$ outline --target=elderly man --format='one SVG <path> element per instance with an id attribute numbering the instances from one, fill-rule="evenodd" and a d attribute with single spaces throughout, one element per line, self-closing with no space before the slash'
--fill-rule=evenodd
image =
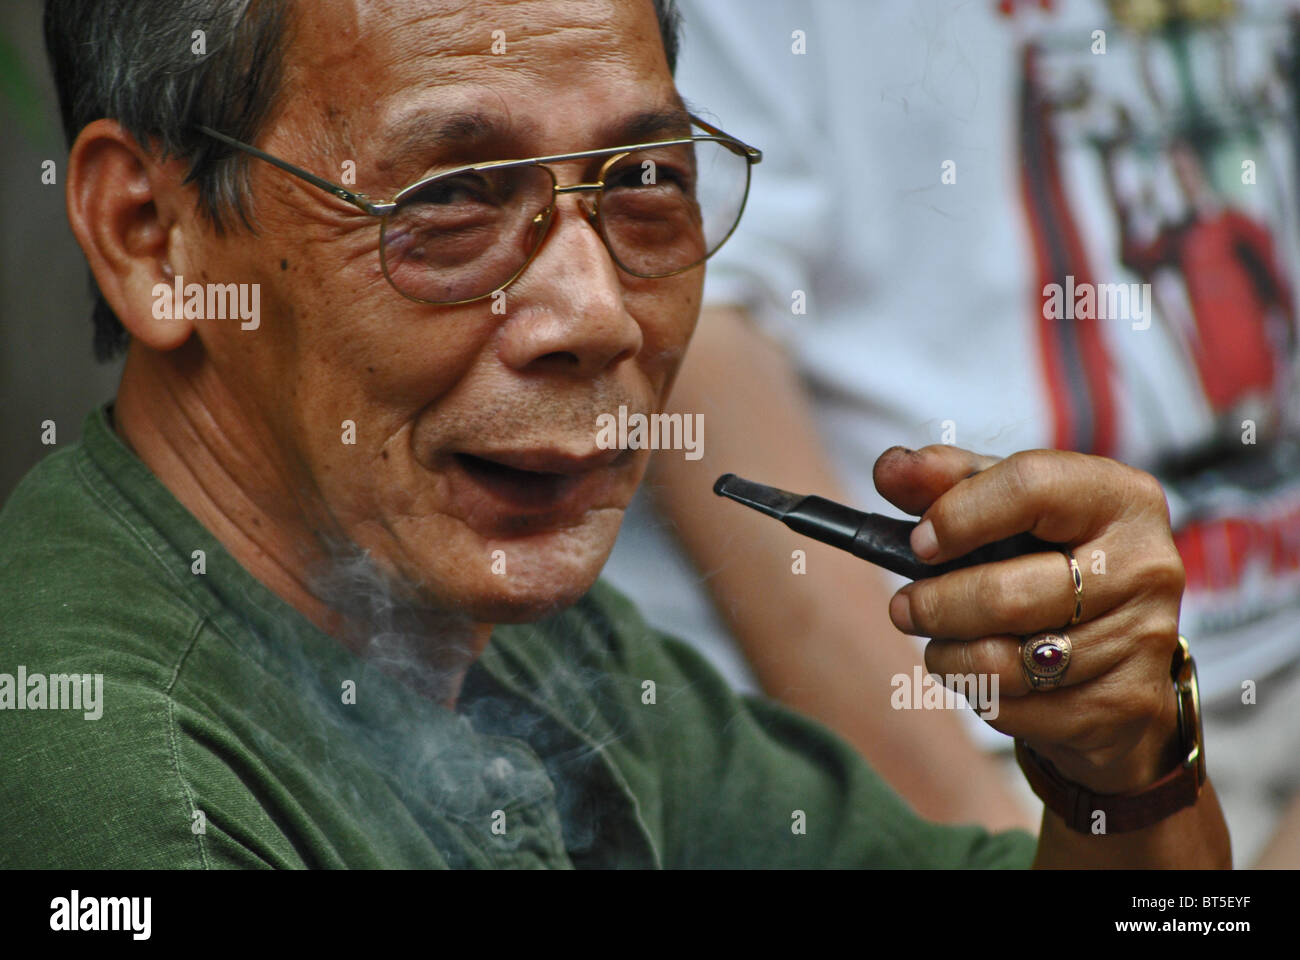
<path id="1" fill-rule="evenodd" d="M 1024 529 L 1078 551 L 1107 550 L 1110 572 L 1087 583 L 1080 610 L 1060 553 L 1042 553 L 922 580 L 900 592 L 890 610 L 899 627 L 930 637 L 933 670 L 999 674 L 1002 696 L 994 726 L 1023 740 L 1041 787 L 1075 803 L 1050 802 L 1040 837 L 933 825 L 915 818 L 849 747 L 816 725 L 768 702 L 738 699 L 690 650 L 650 630 L 623 599 L 596 582 L 649 451 L 600 449 L 594 432 L 601 413 L 661 409 L 697 317 L 704 261 L 737 223 L 756 150 L 688 116 L 673 86 L 674 18 L 669 0 L 540 0 L 536 2 L 47 0 L 47 34 L 72 147 L 67 170 L 68 215 L 103 296 L 96 315 L 100 347 L 130 340 L 117 400 L 89 417 L 83 442 L 44 461 L 12 496 L 0 521 L 0 664 L 23 667 L 25 710 L 1 716 L 0 863 L 65 867 L 542 866 L 1225 866 L 1229 842 L 1212 788 L 1188 753 L 1198 745 L 1188 697 L 1171 680 L 1182 579 L 1158 485 L 1111 461 L 1039 451 L 996 462 L 952 448 L 888 452 L 877 465 L 877 486 L 900 507 L 923 516 L 912 546 L 934 562 Z M 1072 622 L 1073 657 L 1056 690 L 1031 687 L 1017 638 Z M 72 692 L 96 699 L 95 710 L 67 710 Z"/>

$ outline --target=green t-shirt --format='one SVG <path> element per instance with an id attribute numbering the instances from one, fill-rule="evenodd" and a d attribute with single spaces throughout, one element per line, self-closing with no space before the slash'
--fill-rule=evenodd
<path id="1" fill-rule="evenodd" d="M 814 723 L 761 698 L 738 698 L 697 653 L 649 628 L 625 599 L 601 583 L 572 608 L 535 625 L 500 627 L 468 675 L 455 712 L 426 700 L 323 633 L 244 570 L 121 442 L 102 408 L 89 416 L 82 444 L 49 456 L 24 479 L 0 514 L 0 866 L 44 868 L 419 867 L 1025 867 L 1033 860 L 1031 836 L 931 824 L 916 817 L 847 744 Z"/>

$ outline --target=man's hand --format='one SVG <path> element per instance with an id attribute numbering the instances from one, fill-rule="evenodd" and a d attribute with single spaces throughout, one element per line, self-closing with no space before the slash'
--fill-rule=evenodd
<path id="1" fill-rule="evenodd" d="M 1056 451 L 1023 452 L 1000 461 L 947 446 L 932 446 L 916 452 L 895 448 L 880 456 L 873 471 L 877 489 L 897 506 L 923 518 L 912 534 L 912 548 L 926 561 L 942 561 L 1023 531 L 1071 549 L 1081 566 L 1084 589 L 1080 622 L 1067 628 L 1074 651 L 1059 688 L 1035 692 L 1025 680 L 1019 658 L 1020 637 L 1061 628 L 1074 616 L 1074 586 L 1062 554 L 1042 553 L 964 569 L 907 585 L 891 599 L 890 616 L 901 631 L 935 638 L 926 649 L 926 666 L 935 673 L 998 673 L 1000 701 L 994 728 L 1023 739 L 1069 778 L 1100 794 L 1144 790 L 1180 761 L 1174 695 L 1170 672 L 1185 574 L 1172 540 L 1164 495 L 1153 477 L 1110 460 Z M 1097 837 L 1072 831 L 1053 811 L 1044 810 L 1035 867 L 1230 868 L 1231 842 L 1212 783 L 1205 782 L 1197 803 L 1141 830 Z"/>
<path id="2" fill-rule="evenodd" d="M 932 446 L 916 452 L 893 448 L 876 461 L 875 478 L 879 491 L 903 510 L 923 516 L 911 539 L 914 551 L 926 562 L 946 561 L 993 541 L 1025 531 L 1073 550 L 1084 575 L 1081 622 L 1067 628 L 1073 652 L 1059 688 L 1041 691 L 1031 689 L 1020 665 L 1020 638 L 1065 627 L 1074 613 L 1074 590 L 1067 561 L 1061 553 L 1042 553 L 960 570 L 903 587 L 890 602 L 891 619 L 901 631 L 935 638 L 926 650 L 926 666 L 937 674 L 998 674 L 1001 699 L 992 727 L 1026 742 L 1068 777 L 1101 794 L 1142 790 L 1174 767 L 1180 757 L 1170 665 L 1177 642 L 1183 568 L 1172 539 L 1164 493 L 1152 476 L 1110 460 L 1059 451 L 1030 451 L 1000 461 L 948 446 Z"/>

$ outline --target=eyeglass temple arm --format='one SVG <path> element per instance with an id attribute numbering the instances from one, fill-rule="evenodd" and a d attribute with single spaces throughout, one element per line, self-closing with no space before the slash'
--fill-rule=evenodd
<path id="1" fill-rule="evenodd" d="M 391 212 L 395 205 L 391 202 L 375 203 L 362 194 L 351 191 L 259 149 L 204 125 L 196 124 L 195 129 L 234 148 L 259 158 L 353 205 L 372 216 L 383 216 Z M 690 120 L 712 135 L 724 138 L 740 147 L 751 164 L 761 162 L 763 152 L 691 113 Z"/>
<path id="2" fill-rule="evenodd" d="M 230 146 L 259 158 L 324 190 L 374 216 L 382 216 L 389 212 L 393 205 L 389 203 L 375 204 L 364 195 L 346 189 L 246 143 L 235 139 L 203 125 L 195 125 L 196 129 Z"/>
<path id="3" fill-rule="evenodd" d="M 750 145 L 693 114 L 688 114 L 692 122 L 712 135 L 722 137 L 742 147 L 751 164 L 761 162 L 762 153 L 760 149 Z"/>

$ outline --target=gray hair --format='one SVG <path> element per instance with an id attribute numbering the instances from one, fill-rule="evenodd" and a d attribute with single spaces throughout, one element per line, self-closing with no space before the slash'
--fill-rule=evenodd
<path id="1" fill-rule="evenodd" d="M 288 43 L 292 0 L 46 0 L 44 22 L 45 41 L 58 94 L 64 132 L 70 146 L 84 127 L 98 118 L 113 118 L 144 147 L 160 158 L 181 157 L 189 164 L 186 182 L 197 183 L 201 211 L 221 233 L 237 218 L 249 230 L 247 156 L 192 130 L 201 123 L 248 143 L 255 141 L 280 92 L 283 56 Z M 95 357 L 104 362 L 124 351 L 129 337 L 92 280 Z M 675 0 L 653 0 L 669 68 L 675 71 L 682 21 Z M 200 29 L 206 52 L 196 55 Z"/>

